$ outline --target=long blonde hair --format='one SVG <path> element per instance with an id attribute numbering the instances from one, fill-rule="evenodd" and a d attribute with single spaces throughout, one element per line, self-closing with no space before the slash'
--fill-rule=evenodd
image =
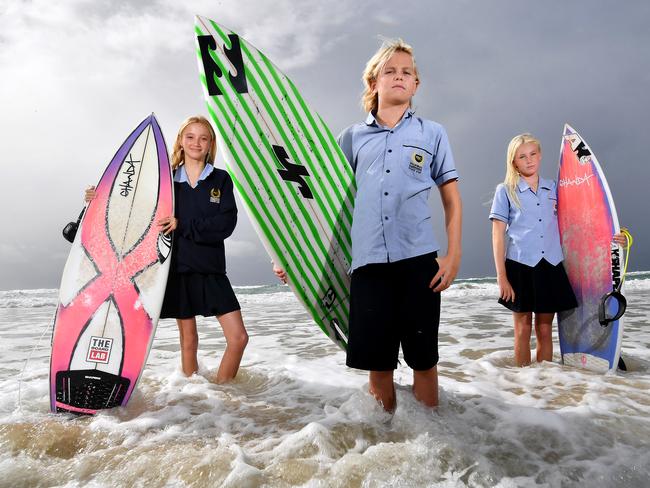
<path id="1" fill-rule="evenodd" d="M 181 143 L 184 130 L 190 125 L 194 123 L 199 123 L 205 126 L 209 131 L 211 136 L 210 147 L 208 153 L 206 162 L 213 163 L 216 156 L 216 136 L 213 128 L 209 121 L 205 117 L 198 115 L 187 118 L 181 125 L 174 143 L 172 154 L 172 169 L 178 168 L 184 161 L 184 156 Z"/>
<path id="2" fill-rule="evenodd" d="M 524 133 L 514 137 L 510 142 L 507 149 L 506 164 L 506 175 L 503 183 L 511 200 L 520 209 L 520 203 L 517 194 L 517 190 L 520 178 L 520 175 L 517 169 L 514 161 L 517 150 L 524 144 L 531 143 L 537 145 L 539 151 L 541 154 L 541 142 L 530 133 Z"/>
<path id="3" fill-rule="evenodd" d="M 362 79 L 364 84 L 364 89 L 361 102 L 363 109 L 367 112 L 371 112 L 375 113 L 378 108 L 378 93 L 373 89 L 379 74 L 393 54 L 397 52 L 403 52 L 409 54 L 413 60 L 413 65 L 416 82 L 419 84 L 419 76 L 412 47 L 400 38 L 396 39 L 385 39 L 379 49 L 367 63 L 363 73 Z"/>

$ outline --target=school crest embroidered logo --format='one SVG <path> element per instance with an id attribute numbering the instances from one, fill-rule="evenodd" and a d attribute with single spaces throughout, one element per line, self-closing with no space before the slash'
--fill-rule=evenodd
<path id="1" fill-rule="evenodd" d="M 210 192 L 210 202 L 213 203 L 220 203 L 221 192 L 220 189 L 212 188 Z"/>
<path id="2" fill-rule="evenodd" d="M 425 159 L 422 153 L 414 151 L 411 156 L 409 166 L 410 170 L 421 174 L 423 167 Z"/>

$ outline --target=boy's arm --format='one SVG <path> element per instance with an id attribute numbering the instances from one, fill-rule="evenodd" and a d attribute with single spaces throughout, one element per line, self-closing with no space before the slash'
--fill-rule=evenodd
<path id="1" fill-rule="evenodd" d="M 437 259 L 440 268 L 437 274 L 433 278 L 429 287 L 435 287 L 432 291 L 439 292 L 445 290 L 451 285 L 455 278 L 460 266 L 462 252 L 461 247 L 462 223 L 462 203 L 457 181 L 452 179 L 439 187 L 442 203 L 444 209 L 447 238 L 447 254 Z M 439 279 L 440 283 L 435 286 Z"/>

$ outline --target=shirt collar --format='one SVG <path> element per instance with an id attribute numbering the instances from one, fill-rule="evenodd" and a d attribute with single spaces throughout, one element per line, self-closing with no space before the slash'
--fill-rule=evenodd
<path id="1" fill-rule="evenodd" d="M 179 166 L 175 174 L 174 179 L 175 182 L 183 183 L 184 182 L 190 184 L 187 175 L 184 164 Z M 214 168 L 212 164 L 206 163 L 204 168 L 197 181 L 197 183 L 207 178 L 212 172 Z"/>
<path id="2" fill-rule="evenodd" d="M 543 188 L 548 190 L 552 190 L 552 182 L 553 181 L 539 177 L 538 188 Z M 520 178 L 518 184 L 518 189 L 520 193 L 522 193 L 529 189 L 530 189 L 530 185 L 522 178 Z"/>
<path id="3" fill-rule="evenodd" d="M 370 126 L 381 127 L 381 126 L 377 121 L 373 112 L 368 112 L 368 114 L 365 121 L 366 125 Z M 407 118 L 409 118 L 416 112 L 412 108 L 408 108 L 405 112 L 402 118 L 399 123 L 395 127 L 401 124 L 402 121 Z"/>

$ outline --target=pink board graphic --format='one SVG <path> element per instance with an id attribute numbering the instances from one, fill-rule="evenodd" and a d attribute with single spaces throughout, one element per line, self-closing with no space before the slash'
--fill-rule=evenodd
<path id="1" fill-rule="evenodd" d="M 153 113 L 133 131 L 115 154 L 97 185 L 97 197 L 88 205 L 63 272 L 53 335 L 50 374 L 51 410 L 90 414 L 98 410 L 127 404 L 141 374 L 150 349 L 162 304 L 170 261 L 171 237 L 160 234 L 154 222 L 159 218 L 173 214 L 173 188 L 171 170 L 163 135 Z"/>
<path id="2" fill-rule="evenodd" d="M 570 125 L 565 125 L 561 148 L 558 178 L 558 220 L 565 259 L 564 264 L 579 305 L 576 309 L 561 313 L 558 317 L 560 346 L 564 364 L 603 372 L 616 368 L 620 354 L 622 327 L 620 320 L 614 321 L 604 328 L 599 322 L 598 311 L 601 298 L 618 284 L 623 251 L 612 242 L 612 235 L 620 230 L 617 215 L 608 185 L 597 159 L 582 137 Z"/>

